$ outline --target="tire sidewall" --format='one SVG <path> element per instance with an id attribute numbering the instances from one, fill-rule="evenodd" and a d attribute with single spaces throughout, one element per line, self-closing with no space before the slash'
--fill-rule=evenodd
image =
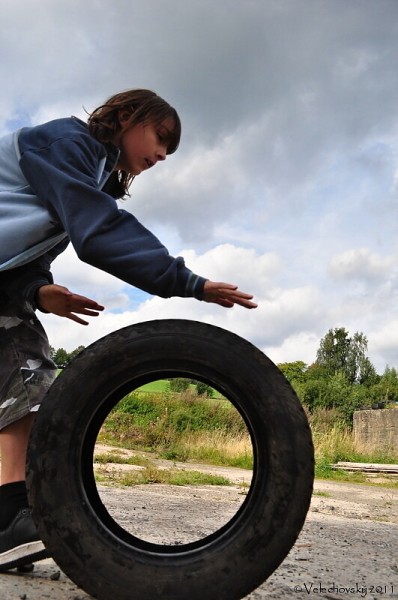
<path id="1" fill-rule="evenodd" d="M 28 466 L 28 487 L 39 532 L 47 546 L 55 549 L 54 558 L 65 572 L 85 590 L 101 598 L 128 599 L 131 589 L 129 582 L 134 581 L 135 598 L 161 597 L 169 599 L 202 598 L 231 600 L 240 598 L 259 585 L 275 570 L 292 546 L 304 522 L 312 491 L 312 445 L 306 418 L 294 391 L 273 363 L 255 347 L 236 335 L 216 327 L 190 321 L 169 320 L 145 323 L 129 327 L 109 335 L 88 348 L 71 363 L 53 385 L 39 412 L 30 443 Z M 110 529 L 98 515 L 86 484 L 94 475 L 87 475 L 87 453 L 91 458 L 92 470 L 93 422 L 102 420 L 115 398 L 121 399 L 132 383 L 164 377 L 167 373 L 192 376 L 209 382 L 231 400 L 245 420 L 251 435 L 255 460 L 252 485 L 249 494 L 235 519 L 207 542 L 184 551 L 184 545 L 175 552 L 161 552 L 135 542 L 134 537 L 117 535 L 117 529 Z"/>

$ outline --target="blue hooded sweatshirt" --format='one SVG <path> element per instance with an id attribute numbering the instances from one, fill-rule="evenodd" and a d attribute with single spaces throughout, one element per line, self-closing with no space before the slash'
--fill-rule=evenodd
<path id="1" fill-rule="evenodd" d="M 70 241 L 81 260 L 149 293 L 163 297 L 177 296 L 203 298 L 204 278 L 196 275 L 186 267 L 182 257 L 173 258 L 158 239 L 129 212 L 119 209 L 115 199 L 118 195 L 112 189 L 119 152 L 115 146 L 101 144 L 90 134 L 86 123 L 72 117 L 53 121 L 34 127 L 22 129 L 0 139 L 0 302 L 6 298 L 12 301 L 22 296 L 36 308 L 35 295 L 40 286 L 53 282 L 50 270 L 51 261 L 64 250 Z"/>

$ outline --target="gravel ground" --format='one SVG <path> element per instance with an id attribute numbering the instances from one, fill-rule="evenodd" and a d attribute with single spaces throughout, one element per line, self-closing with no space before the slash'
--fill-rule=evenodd
<path id="1" fill-rule="evenodd" d="M 311 505 L 305 525 L 296 543 L 282 564 L 266 582 L 248 596 L 245 600 L 322 598 L 331 600 L 352 598 L 385 599 L 398 598 L 398 491 L 383 487 L 316 481 Z M 100 492 L 109 512 L 126 528 L 145 539 L 162 543 L 193 540 L 213 531 L 233 515 L 244 498 L 242 482 L 248 478 L 248 474 L 237 469 L 226 469 L 222 472 L 236 483 L 233 487 L 210 486 L 181 487 L 160 485 L 140 486 L 130 489 L 100 487 Z M 36 564 L 33 574 L 19 575 L 13 572 L 0 575 L 0 600 L 89 600 L 89 596 L 66 577 L 51 559 Z M 131 503 L 132 492 L 134 496 L 134 510 L 132 518 Z"/>

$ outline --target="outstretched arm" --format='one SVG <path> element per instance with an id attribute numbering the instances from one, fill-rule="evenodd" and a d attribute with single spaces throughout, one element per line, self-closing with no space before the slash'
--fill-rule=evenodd
<path id="1" fill-rule="evenodd" d="M 79 317 L 74 313 L 82 314 L 93 317 L 98 315 L 104 308 L 95 301 L 86 297 L 73 293 L 66 288 L 56 284 L 42 285 L 37 292 L 36 297 L 36 301 L 39 307 L 45 311 L 67 318 L 85 326 L 89 323 Z M 215 282 L 207 280 L 204 286 L 203 300 L 210 303 L 215 303 L 227 308 L 231 308 L 236 304 L 249 309 L 256 308 L 257 304 L 252 301 L 253 295 L 240 291 L 236 285 L 220 282 Z"/>
<path id="2" fill-rule="evenodd" d="M 68 318 L 82 325 L 88 325 L 88 322 L 79 317 L 74 313 L 77 313 L 93 317 L 98 315 L 104 308 L 95 301 L 71 292 L 66 288 L 62 286 L 54 284 L 40 286 L 38 290 L 36 296 L 37 303 L 41 309 L 54 314 Z"/>
<path id="3" fill-rule="evenodd" d="M 226 308 L 231 308 L 236 304 L 249 309 L 256 308 L 257 304 L 252 301 L 253 295 L 240 291 L 236 285 L 220 282 L 215 282 L 208 280 L 204 283 L 203 296 L 203 300 L 212 303 L 216 303 Z"/>

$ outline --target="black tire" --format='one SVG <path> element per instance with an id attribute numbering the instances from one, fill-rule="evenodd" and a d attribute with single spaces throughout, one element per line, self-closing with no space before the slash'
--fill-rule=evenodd
<path id="1" fill-rule="evenodd" d="M 293 545 L 303 525 L 311 499 L 313 480 L 313 446 L 307 419 L 296 394 L 276 366 L 258 349 L 238 336 L 217 327 L 197 322 L 180 320 L 159 320 L 130 326 L 108 335 L 90 346 L 74 359 L 53 384 L 38 413 L 28 449 L 27 478 L 29 496 L 40 535 L 57 564 L 82 589 L 101 600 L 160 600 L 239 600 L 259 586 L 281 563 Z M 178 546 L 157 545 L 130 535 L 113 520 L 100 500 L 93 474 L 93 452 L 98 432 L 108 413 L 126 393 L 150 381 L 167 377 L 187 377 L 202 381 L 219 390 L 239 411 L 246 423 L 252 439 L 254 462 L 252 482 L 248 495 L 235 516 L 219 530 L 201 540 Z"/>

